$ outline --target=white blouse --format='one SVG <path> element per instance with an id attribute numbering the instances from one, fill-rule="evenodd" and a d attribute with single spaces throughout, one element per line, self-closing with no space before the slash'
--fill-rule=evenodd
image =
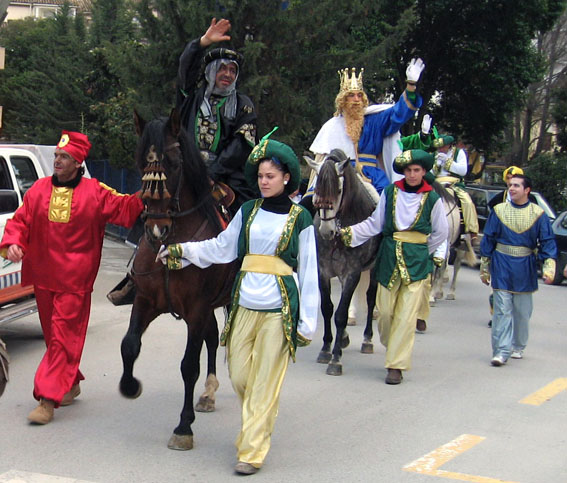
<path id="1" fill-rule="evenodd" d="M 372 237 L 382 232 L 385 220 L 386 200 L 386 195 L 380 197 L 379 202 L 374 211 L 368 218 L 357 224 L 351 226 L 352 232 L 352 237 L 351 246 L 355 247 L 360 245 Z M 410 193 L 399 189 L 396 202 L 395 217 L 395 226 L 401 231 L 406 230 L 413 225 L 420 207 L 423 193 Z M 448 238 L 448 224 L 443 203 L 440 197 L 434 204 L 431 214 L 431 219 L 432 231 L 428 238 L 428 245 L 429 253 L 432 254 Z"/>
<path id="2" fill-rule="evenodd" d="M 311 225 L 299 233 L 299 250 L 296 282 L 299 288 L 300 309 L 298 330 L 305 339 L 312 340 L 316 329 L 319 303 L 318 273 L 316 247 L 314 227 Z M 238 242 L 242 224 L 242 213 L 240 209 L 226 229 L 214 238 L 205 241 L 183 243 L 183 258 L 204 269 L 212 264 L 229 263 L 238 257 Z M 240 286 L 239 305 L 252 310 L 267 310 L 281 308 L 282 304 L 280 292 L 275 275 L 252 272 L 246 272 Z M 289 214 L 278 214 L 260 209 L 250 226 L 249 247 L 249 254 L 274 255 L 282 232 Z"/>

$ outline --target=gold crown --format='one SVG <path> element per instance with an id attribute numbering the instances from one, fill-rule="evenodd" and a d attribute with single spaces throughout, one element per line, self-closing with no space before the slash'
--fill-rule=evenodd
<path id="1" fill-rule="evenodd" d="M 357 77 L 356 70 L 353 66 L 351 69 L 346 68 L 339 71 L 338 72 L 340 79 L 340 92 L 363 91 L 363 82 L 362 75 L 363 77 L 364 68 L 361 68 Z"/>

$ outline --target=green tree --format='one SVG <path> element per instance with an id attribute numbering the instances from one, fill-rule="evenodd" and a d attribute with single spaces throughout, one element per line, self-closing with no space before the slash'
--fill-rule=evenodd
<path id="1" fill-rule="evenodd" d="M 541 78 L 543 71 L 543 58 L 535 51 L 532 41 L 538 32 L 544 32 L 550 29 L 565 7 L 564 0 L 527 0 L 523 2 L 483 0 L 472 2 L 465 0 L 416 0 L 417 21 L 408 39 L 401 47 L 399 73 L 410 57 L 421 56 L 427 65 L 422 84 L 422 91 L 424 99 L 436 122 L 481 150 L 489 153 L 497 147 L 502 133 L 510 121 L 512 113 L 521 106 L 528 85 Z"/>
<path id="2" fill-rule="evenodd" d="M 89 30 L 88 39 L 91 67 L 88 74 L 88 92 L 91 99 L 91 108 L 89 114 L 89 122 L 91 126 L 91 140 L 93 144 L 92 156 L 108 158 L 112 164 L 118 167 L 129 167 L 133 165 L 133 153 L 135 145 L 135 134 L 132 119 L 134 106 L 133 93 L 122 80 L 123 72 L 127 70 L 123 56 L 129 45 L 135 43 L 136 29 L 133 22 L 133 13 L 123 0 L 95 0 L 92 5 L 92 20 Z"/>
<path id="3" fill-rule="evenodd" d="M 567 209 L 567 153 L 546 153 L 532 159 L 525 170 L 525 174 L 531 178 L 533 182 L 535 190 L 540 191 L 557 212 Z"/>
<path id="4" fill-rule="evenodd" d="M 84 120 L 90 103 L 85 89 L 86 83 L 85 74 L 88 69 L 88 55 L 84 40 L 84 22 L 80 16 L 74 19 L 69 17 L 69 5 L 65 4 L 56 18 L 37 20 L 29 19 L 10 21 L 0 29 L 0 42 L 6 49 L 6 69 L 0 72 L 0 95 L 4 109 L 4 114 L 2 135 L 4 139 L 20 142 L 51 144 L 57 141 L 62 129 L 75 130 L 89 130 Z"/>
<path id="5" fill-rule="evenodd" d="M 557 131 L 557 141 L 561 152 L 567 152 L 567 90 L 564 86 L 554 91 L 554 106 L 552 110 L 552 115 Z"/>

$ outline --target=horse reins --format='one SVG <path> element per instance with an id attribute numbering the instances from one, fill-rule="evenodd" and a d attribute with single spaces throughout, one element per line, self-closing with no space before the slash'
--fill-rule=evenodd
<path id="1" fill-rule="evenodd" d="M 141 218 L 144 223 L 149 219 L 168 219 L 173 220 L 190 215 L 200 209 L 208 200 L 212 194 L 208 193 L 195 205 L 188 210 L 180 211 L 168 210 L 164 213 L 150 213 L 146 204 L 144 212 L 141 213 Z M 170 270 L 167 264 L 163 265 L 165 290 L 166 297 L 170 314 L 177 320 L 184 318 L 173 310 L 173 307 L 169 286 L 169 276 Z M 182 169 L 172 200 L 179 210 L 179 196 L 184 177 Z M 194 234 L 191 236 L 189 241 L 193 241 L 203 233 L 209 221 L 205 218 Z M 162 266 L 158 267 L 157 269 L 146 272 L 136 272 L 134 268 L 134 262 L 132 262 L 132 274 L 142 276 L 153 274 L 161 270 Z M 146 231 L 144 236 L 153 252 L 157 254 L 159 247 L 156 250 Z M 165 147 L 164 152 L 180 146 L 180 142 L 175 142 Z M 160 242 L 165 242 L 172 233 L 168 233 L 165 239 Z"/>

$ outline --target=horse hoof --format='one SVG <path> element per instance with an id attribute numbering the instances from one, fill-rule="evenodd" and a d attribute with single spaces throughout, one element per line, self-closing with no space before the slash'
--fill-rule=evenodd
<path id="1" fill-rule="evenodd" d="M 193 448 L 193 435 L 178 435 L 174 433 L 171 437 L 167 445 L 169 449 L 176 450 L 184 451 L 189 450 Z"/>
<path id="2" fill-rule="evenodd" d="M 339 362 L 330 362 L 327 368 L 326 373 L 327 375 L 338 376 L 342 375 L 342 364 Z"/>
<path id="3" fill-rule="evenodd" d="M 371 342 L 363 342 L 361 346 L 361 353 L 366 354 L 372 354 L 373 352 L 373 343 Z"/>
<path id="4" fill-rule="evenodd" d="M 127 382 L 123 380 L 120 381 L 119 389 L 121 394 L 125 397 L 131 399 L 135 399 L 139 397 L 142 393 L 143 389 L 141 382 L 136 379 L 137 378 L 132 378 L 131 382 Z"/>
<path id="5" fill-rule="evenodd" d="M 453 294 L 449 294 L 446 296 L 446 300 L 455 300 L 455 295 Z"/>
<path id="6" fill-rule="evenodd" d="M 347 321 L 347 325 L 350 326 L 356 326 L 357 324 L 356 318 L 349 317 Z"/>
<path id="7" fill-rule="evenodd" d="M 330 351 L 321 351 L 317 359 L 317 363 L 327 364 L 331 361 L 332 355 Z"/>
<path id="8" fill-rule="evenodd" d="M 215 401 L 205 396 L 201 396 L 196 406 L 195 407 L 195 411 L 202 412 L 214 412 L 215 410 Z"/>
<path id="9" fill-rule="evenodd" d="M 350 339 L 348 335 L 345 330 L 345 332 L 341 340 L 341 349 L 344 349 L 348 347 L 350 343 Z"/>

